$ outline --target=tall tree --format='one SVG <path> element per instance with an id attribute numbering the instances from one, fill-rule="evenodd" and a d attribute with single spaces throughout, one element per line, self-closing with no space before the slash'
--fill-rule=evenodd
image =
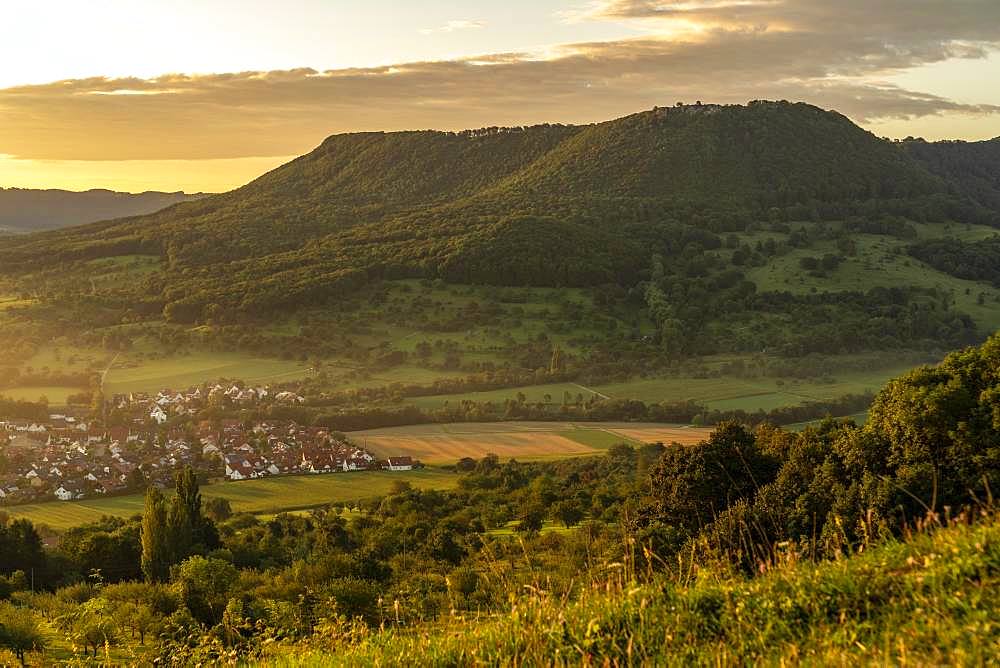
<path id="1" fill-rule="evenodd" d="M 151 582 L 162 582 L 167 579 L 170 566 L 173 562 L 171 543 L 168 533 L 166 502 L 161 492 L 154 487 L 150 487 L 147 491 L 144 511 L 142 519 L 141 540 L 142 547 L 141 564 L 142 570 L 147 580 Z"/>
<path id="2" fill-rule="evenodd" d="M 174 549 L 175 562 L 179 562 L 196 553 L 216 548 L 219 544 L 218 534 L 213 522 L 204 515 L 201 495 L 196 475 L 192 467 L 188 466 L 183 470 L 178 472 L 175 477 L 175 495 L 172 500 L 168 516 L 168 533 Z"/>

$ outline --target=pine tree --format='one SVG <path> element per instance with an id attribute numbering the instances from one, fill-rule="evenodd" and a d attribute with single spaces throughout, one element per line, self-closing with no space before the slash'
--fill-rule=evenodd
<path id="1" fill-rule="evenodd" d="M 141 543 L 142 547 L 141 564 L 142 570 L 147 580 L 151 582 L 162 582 L 167 579 L 172 561 L 171 545 L 167 532 L 167 509 L 165 500 L 161 492 L 153 486 L 147 490 L 141 530 Z"/>

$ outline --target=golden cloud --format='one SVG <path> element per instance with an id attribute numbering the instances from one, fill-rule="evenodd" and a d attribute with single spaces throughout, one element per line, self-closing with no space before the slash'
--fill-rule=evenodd
<path id="1" fill-rule="evenodd" d="M 921 116 L 950 112 L 997 113 L 1000 109 L 986 104 L 963 104 L 930 93 L 906 90 L 883 83 L 886 74 L 954 58 L 979 58 L 1000 45 L 1000 2 L 993 0 L 920 1 L 802 0 L 616 0 L 599 5 L 600 17 L 649 21 L 654 25 L 648 38 L 566 45 L 545 56 L 521 53 L 491 54 L 453 61 L 404 63 L 386 67 L 317 71 L 312 69 L 196 75 L 170 74 L 155 78 L 90 78 L 0 90 L 0 152 L 28 159 L 95 160 L 232 158 L 283 155 L 305 151 L 333 132 L 424 128 L 457 129 L 487 125 L 521 125 L 542 122 L 593 122 L 648 107 L 698 99 L 727 103 L 763 98 L 803 100 L 836 109 L 860 121 Z M 675 18 L 698 22 L 705 30 L 682 38 L 654 27 Z"/>

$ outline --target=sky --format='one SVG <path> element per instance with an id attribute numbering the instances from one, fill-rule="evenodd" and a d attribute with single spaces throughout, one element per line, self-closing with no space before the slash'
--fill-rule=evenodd
<path id="1" fill-rule="evenodd" d="M 880 136 L 978 140 L 1000 136 L 1000 0 L 463 0 L 364 0 L 1 0 L 0 17 L 0 187 L 216 192 L 233 188 L 319 144 L 328 135 L 339 132 L 420 129 L 455 129 L 548 122 L 590 123 L 676 102 L 744 103 L 754 99 L 789 99 L 836 110 Z"/>

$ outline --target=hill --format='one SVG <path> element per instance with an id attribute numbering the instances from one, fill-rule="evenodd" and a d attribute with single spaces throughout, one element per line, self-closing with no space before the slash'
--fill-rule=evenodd
<path id="1" fill-rule="evenodd" d="M 78 192 L 59 190 L 39 190 L 12 188 L 0 188 L 0 233 L 26 233 L 79 225 L 98 221 L 152 213 L 177 203 L 200 198 L 203 194 L 168 193 L 162 192 L 126 193 L 100 189 Z"/>
<path id="2" fill-rule="evenodd" d="M 426 396 L 466 407 L 462 420 L 505 412 L 504 400 L 533 394 L 555 411 L 579 392 L 576 382 L 614 399 L 654 401 L 697 399 L 694 384 L 744 385 L 760 401 L 743 402 L 728 389 L 703 398 L 755 412 L 830 397 L 848 376 L 863 373 L 864 381 L 838 393 L 874 391 L 900 367 L 981 340 L 1000 327 L 998 142 L 891 142 L 866 132 L 841 115 L 804 104 L 757 102 L 744 106 L 697 105 L 657 109 L 594 125 L 345 134 L 328 137 L 317 149 L 235 190 L 136 216 L 0 240 L 0 368 L 8 369 L 0 389 L 19 397 L 81 398 L 102 377 L 109 387 L 149 390 L 228 378 L 309 381 L 315 409 L 388 408 Z"/>
<path id="3" fill-rule="evenodd" d="M 1000 624 L 997 571 L 1000 566 L 1000 526 L 994 518 L 981 526 L 955 526 L 861 552 L 834 562 L 798 563 L 793 559 L 774 565 L 762 576 L 748 579 L 705 566 L 698 577 L 679 582 L 664 578 L 640 585 L 616 578 L 594 586 L 569 605 L 539 588 L 510 594 L 516 602 L 509 613 L 479 621 L 469 614 L 434 627 L 387 630 L 358 635 L 354 642 L 288 644 L 272 648 L 258 666 L 359 666 L 398 665 L 417 655 L 426 666 L 487 665 L 727 665 L 759 664 L 876 665 L 911 663 L 929 665 L 990 663 L 1000 649 L 994 636 L 978 632 Z M 344 625 L 330 624 L 323 631 L 338 639 L 350 637 Z"/>
<path id="4" fill-rule="evenodd" d="M 7 272 L 35 268 L 41 256 L 67 262 L 140 253 L 163 257 L 166 277 L 159 290 L 160 305 L 175 305 L 171 315 L 179 321 L 200 319 L 211 304 L 243 312 L 288 307 L 337 296 L 377 278 L 424 277 L 503 285 L 591 285 L 636 282 L 648 269 L 652 252 L 669 253 L 677 224 L 715 232 L 738 231 L 759 220 L 836 220 L 851 215 L 901 214 L 922 220 L 997 224 L 996 184 L 963 170 L 939 167 L 948 149 L 910 150 L 871 135 L 840 115 L 803 104 L 759 102 L 744 106 L 698 106 L 658 109 L 595 125 L 489 129 L 459 133 L 419 132 L 347 134 L 330 137 L 314 151 L 234 191 L 142 216 L 29 237 L 6 245 L 2 258 Z"/>

